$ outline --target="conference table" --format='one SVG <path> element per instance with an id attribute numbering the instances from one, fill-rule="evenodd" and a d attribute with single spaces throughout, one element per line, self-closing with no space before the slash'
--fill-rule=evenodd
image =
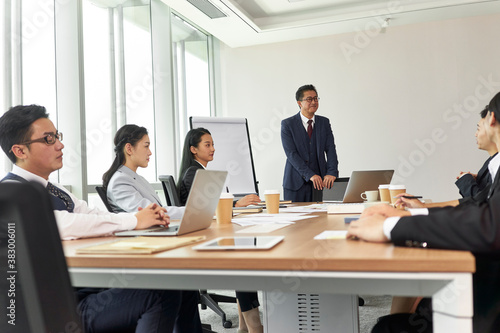
<path id="1" fill-rule="evenodd" d="M 264 235 L 284 235 L 284 240 L 270 250 L 206 251 L 195 251 L 190 245 L 150 255 L 84 255 L 74 253 L 78 248 L 115 240 L 115 237 L 83 239 L 63 242 L 64 249 L 72 283 L 75 287 L 136 288 L 163 289 L 202 289 L 254 291 L 261 289 L 264 293 L 264 324 L 267 332 L 272 332 L 281 309 L 289 311 L 282 320 L 282 326 L 304 324 L 296 318 L 301 310 L 288 310 L 287 304 L 297 302 L 297 297 L 311 297 L 313 304 L 318 297 L 333 296 L 333 300 L 327 300 L 320 308 L 323 320 L 336 323 L 334 327 L 316 326 L 316 332 L 359 332 L 357 295 L 433 296 L 433 310 L 434 332 L 456 332 L 471 333 L 473 312 L 472 291 L 472 274 L 475 269 L 475 260 L 471 253 L 463 251 L 397 247 L 386 243 L 382 244 L 343 239 L 313 239 L 324 230 L 345 230 L 344 215 L 335 215 L 324 212 L 314 212 L 311 217 Z M 208 240 L 223 236 L 246 235 L 234 233 L 244 228 L 235 224 L 218 225 L 215 221 L 210 228 L 192 233 L 186 236 L 204 235 Z M 329 304 L 334 307 L 329 309 L 325 304 Z"/>

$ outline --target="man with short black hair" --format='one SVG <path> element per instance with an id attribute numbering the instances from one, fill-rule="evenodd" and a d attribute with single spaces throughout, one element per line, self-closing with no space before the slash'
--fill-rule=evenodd
<path id="1" fill-rule="evenodd" d="M 0 118 L 0 145 L 14 165 L 13 170 L 1 181 L 36 182 L 46 187 L 50 195 L 61 239 L 72 239 L 108 235 L 120 230 L 142 229 L 155 225 L 168 225 L 168 217 L 165 213 L 165 209 L 155 204 L 150 205 L 135 213 L 125 213 L 115 214 L 89 208 L 86 202 L 77 198 L 58 184 L 53 184 L 48 181 L 49 175 L 62 167 L 63 148 L 62 137 L 48 117 L 44 107 L 35 105 L 13 107 Z M 201 332 L 201 325 L 198 310 L 198 291 L 160 290 L 108 289 L 81 288 L 77 290 L 78 308 L 86 331 L 91 332 L 174 332 Z"/>
<path id="2" fill-rule="evenodd" d="M 487 138 L 484 126 L 484 119 L 486 118 L 488 111 L 488 105 L 480 113 L 481 118 L 477 124 L 476 137 L 477 144 L 479 149 L 487 151 L 490 156 L 485 162 L 476 175 L 469 172 L 461 172 L 455 183 L 459 189 L 459 193 L 465 198 L 472 197 L 477 194 L 485 188 L 491 183 L 491 178 L 488 171 L 488 165 L 490 161 L 498 152 L 496 145 Z"/>
<path id="3" fill-rule="evenodd" d="M 319 99 L 316 89 L 313 85 L 304 85 L 299 88 L 295 95 L 300 111 L 295 115 L 281 121 L 281 137 L 284 150 L 287 157 L 283 179 L 284 199 L 299 202 L 322 201 L 322 191 L 324 187 L 331 188 L 338 175 L 338 162 L 334 139 L 329 119 L 315 114 L 319 106 Z"/>

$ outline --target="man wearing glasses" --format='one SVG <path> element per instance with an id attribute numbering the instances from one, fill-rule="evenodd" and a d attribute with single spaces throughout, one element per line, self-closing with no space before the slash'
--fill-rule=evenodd
<path id="1" fill-rule="evenodd" d="M 85 237 L 95 237 L 111 234 L 116 231 L 147 228 L 153 225 L 168 225 L 168 217 L 165 213 L 165 209 L 153 203 L 136 213 L 125 213 L 115 214 L 89 208 L 86 202 L 77 198 L 65 189 L 48 181 L 49 175 L 63 166 L 62 137 L 48 117 L 44 107 L 35 105 L 13 107 L 0 118 L 0 146 L 14 164 L 13 170 L 1 181 L 36 182 L 46 187 L 50 195 L 61 239 L 73 239 Z M 160 290 L 79 288 L 75 291 L 78 302 L 78 309 L 86 332 L 174 332 L 202 332 L 198 309 L 198 291 Z"/>
<path id="2" fill-rule="evenodd" d="M 285 167 L 283 183 L 284 191 L 284 199 L 299 202 L 322 201 L 322 191 L 324 187 L 331 188 L 338 175 L 338 162 L 334 139 L 329 119 L 315 114 L 319 106 L 319 99 L 316 89 L 313 85 L 303 85 L 296 91 L 296 100 L 301 112 L 293 116 L 283 120 L 281 124 L 281 135 L 282 143 L 287 159 Z"/>

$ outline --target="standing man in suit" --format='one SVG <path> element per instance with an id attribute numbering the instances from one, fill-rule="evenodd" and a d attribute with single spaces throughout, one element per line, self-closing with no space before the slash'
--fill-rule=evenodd
<path id="1" fill-rule="evenodd" d="M 490 156 L 485 162 L 484 164 L 477 174 L 473 174 L 469 172 L 461 172 L 455 183 L 459 189 L 459 193 L 465 198 L 472 197 L 478 193 L 491 183 L 491 178 L 488 171 L 488 166 L 490 161 L 498 152 L 496 145 L 488 139 L 483 121 L 488 112 L 488 106 L 480 112 L 481 118 L 477 125 L 476 137 L 478 148 L 482 150 L 486 150 Z"/>
<path id="2" fill-rule="evenodd" d="M 489 172 L 493 180 L 491 186 L 475 196 L 475 200 L 468 200 L 455 207 L 436 208 L 402 211 L 383 205 L 372 207 L 366 210 L 358 221 L 351 222 L 347 236 L 371 242 L 392 242 L 396 245 L 405 246 L 414 246 L 471 251 L 476 257 L 476 271 L 473 276 L 474 304 L 473 328 L 475 333 L 500 332 L 500 171 L 500 156 L 497 154 L 488 165 Z M 409 314 L 400 316 L 387 316 L 378 322 L 372 332 L 432 332 L 432 317 L 426 315 L 420 325 L 415 325 L 415 317 Z M 488 137 L 500 149 L 500 92 L 489 102 L 488 113 L 483 123 Z"/>
<path id="3" fill-rule="evenodd" d="M 283 184 L 284 190 L 284 199 L 299 202 L 322 201 L 322 191 L 324 187 L 331 188 L 338 175 L 338 162 L 334 139 L 329 119 L 315 114 L 319 106 L 319 99 L 316 88 L 312 85 L 303 85 L 296 91 L 296 100 L 301 112 L 281 121 L 281 135 L 282 143 L 287 159 L 284 172 Z"/>

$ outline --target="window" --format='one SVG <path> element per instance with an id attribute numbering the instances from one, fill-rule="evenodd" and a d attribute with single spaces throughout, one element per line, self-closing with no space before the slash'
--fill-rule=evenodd
<path id="1" fill-rule="evenodd" d="M 56 92 L 55 63 L 54 15 L 54 6 L 42 6 L 41 1 L 28 0 L 24 0 L 22 7 L 22 76 L 23 104 L 38 104 L 46 107 L 51 119 L 57 127 Z"/>
<path id="2" fill-rule="evenodd" d="M 178 136 L 179 142 L 183 144 L 185 136 L 189 128 L 189 117 L 194 116 L 211 116 L 209 54 L 209 49 L 208 36 L 198 29 L 175 14 L 172 14 L 172 50 L 173 54 L 176 100 L 176 113 L 179 131 Z M 182 148 L 183 147 L 179 147 L 179 155 Z"/>
<path id="3" fill-rule="evenodd" d="M 149 5 L 107 8 L 94 5 L 95 1 L 83 1 L 83 10 L 86 120 L 87 132 L 87 163 L 89 184 L 102 184 L 102 174 L 110 167 L 115 155 L 113 140 L 116 131 L 125 124 L 134 124 L 147 127 L 151 138 L 154 142 L 154 113 L 152 99 L 153 91 L 151 69 L 150 12 Z M 152 155 L 149 167 L 139 172 L 151 182 L 156 181 L 155 161 Z"/>

